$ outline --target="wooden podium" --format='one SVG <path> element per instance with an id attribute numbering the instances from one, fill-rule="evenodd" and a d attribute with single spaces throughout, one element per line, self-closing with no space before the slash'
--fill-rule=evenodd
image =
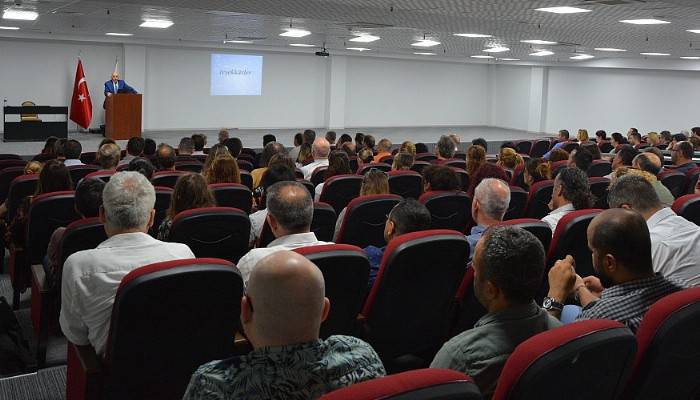
<path id="1" fill-rule="evenodd" d="M 142 129 L 142 94 L 114 94 L 106 98 L 105 125 L 105 137 L 116 140 L 127 140 L 133 137 L 141 137 Z"/>

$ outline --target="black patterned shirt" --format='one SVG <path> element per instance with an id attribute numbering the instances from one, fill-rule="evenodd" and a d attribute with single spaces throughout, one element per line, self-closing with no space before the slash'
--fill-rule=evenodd
<path id="1" fill-rule="evenodd" d="M 327 339 L 307 343 L 276 347 L 265 347 L 256 349 L 246 355 L 208 363 L 199 367 L 192 377 L 184 397 L 187 400 L 236 399 L 313 399 L 333 390 L 386 375 L 384 366 L 370 345 L 359 339 L 347 336 L 332 336 Z"/>

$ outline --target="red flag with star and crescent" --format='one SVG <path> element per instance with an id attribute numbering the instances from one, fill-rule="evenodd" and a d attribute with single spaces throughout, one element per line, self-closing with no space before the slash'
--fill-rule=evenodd
<path id="1" fill-rule="evenodd" d="M 86 80 L 81 60 L 79 60 L 77 67 L 74 84 L 74 88 L 72 98 L 70 115 L 70 119 L 83 128 L 88 128 L 92 118 L 92 105 Z"/>

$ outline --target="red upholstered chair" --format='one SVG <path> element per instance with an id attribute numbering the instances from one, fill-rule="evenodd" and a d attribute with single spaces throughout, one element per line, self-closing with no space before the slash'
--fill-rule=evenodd
<path id="1" fill-rule="evenodd" d="M 314 212 L 311 226 L 311 230 L 316 236 L 319 241 L 332 242 L 334 237 L 336 220 L 337 220 L 335 211 L 329 204 L 321 202 L 314 202 Z M 255 247 L 267 247 L 267 245 L 275 239 L 267 221 L 265 221 L 261 234 Z"/>
<path id="2" fill-rule="evenodd" d="M 513 172 L 510 182 L 511 187 L 513 186 L 517 186 L 525 190 L 528 188 L 528 187 L 524 180 L 524 175 L 525 163 L 516 166 Z"/>
<path id="3" fill-rule="evenodd" d="M 326 172 L 328 168 L 327 166 L 319 166 L 313 170 L 311 176 L 309 180 L 314 186 L 314 187 L 325 181 L 326 173 Z"/>
<path id="4" fill-rule="evenodd" d="M 517 153 L 521 154 L 530 155 L 533 146 L 533 142 L 529 140 L 520 140 L 515 142 L 515 148 L 517 152 Z"/>
<path id="5" fill-rule="evenodd" d="M 96 152 L 83 152 L 80 156 L 80 160 L 85 164 L 95 164 L 96 160 Z"/>
<path id="6" fill-rule="evenodd" d="M 594 205 L 596 208 L 607 209 L 609 208 L 607 199 L 608 195 L 608 188 L 610 184 L 610 179 L 603 177 L 589 177 L 589 185 L 591 192 L 595 197 L 595 201 Z"/>
<path id="7" fill-rule="evenodd" d="M 562 149 L 570 153 L 574 150 L 578 149 L 580 145 L 577 142 L 569 141 L 562 146 Z"/>
<path id="8" fill-rule="evenodd" d="M 377 169 L 384 172 L 388 172 L 391 171 L 391 166 L 390 164 L 382 163 L 369 163 L 371 164 L 366 164 L 359 168 L 357 172 L 358 175 L 364 175 L 368 172 L 373 169 Z"/>
<path id="9" fill-rule="evenodd" d="M 521 228 L 528 231 L 537 237 L 542 244 L 545 252 L 549 249 L 552 238 L 552 232 L 549 224 L 539 219 L 524 218 L 520 219 L 516 219 L 504 221 L 498 225 L 507 226 L 513 226 Z"/>
<path id="10" fill-rule="evenodd" d="M 420 173 L 418 174 L 422 174 L 423 169 L 431 165 L 429 161 L 423 161 L 415 160 L 411 168 L 411 170 Z"/>
<path id="11" fill-rule="evenodd" d="M 250 214 L 252 206 L 252 193 L 249 188 L 244 185 L 235 183 L 220 183 L 218 184 L 210 184 L 209 187 L 213 194 L 219 207 L 228 207 L 237 208 L 243 210 L 245 213 Z"/>
<path id="12" fill-rule="evenodd" d="M 24 167 L 9 167 L 0 171 L 0 204 L 4 202 L 7 198 L 11 182 L 16 178 L 24 174 Z"/>
<path id="13" fill-rule="evenodd" d="M 117 172 L 114 170 L 97 170 L 99 171 L 92 172 L 86 175 L 85 174 L 85 178 L 95 178 L 103 180 L 105 183 L 109 181 L 112 175 L 113 175 Z"/>
<path id="14" fill-rule="evenodd" d="M 49 333 L 58 327 L 58 320 L 61 302 L 60 297 L 61 274 L 65 261 L 70 255 L 79 251 L 96 248 L 102 242 L 107 239 L 106 232 L 98 217 L 76 220 L 68 225 L 60 241 L 58 254 L 59 264 L 54 281 L 48 281 L 43 265 L 32 265 L 32 278 L 31 317 L 37 343 L 37 360 L 40 367 L 44 365 L 46 356 L 46 347 Z"/>
<path id="15" fill-rule="evenodd" d="M 396 359 L 403 355 L 411 355 L 419 359 L 408 368 L 413 369 L 426 366 L 449 336 L 451 311 L 457 289 L 464 275 L 469 257 L 469 245 L 462 233 L 451 230 L 428 230 L 401 235 L 390 241 L 384 253 L 378 274 L 363 308 L 360 318 L 364 326 L 364 337 L 378 353 L 389 371 L 396 371 L 404 368 Z"/>
<path id="16" fill-rule="evenodd" d="M 593 161 L 587 172 L 589 177 L 604 177 L 612 172 L 612 167 L 610 162 L 605 160 L 593 160 Z"/>
<path id="17" fill-rule="evenodd" d="M 481 303 L 477 299 L 474 292 L 474 271 L 470 262 L 455 296 L 454 313 L 450 336 L 456 335 L 468 329 L 472 329 L 477 321 L 488 312 Z"/>
<path id="18" fill-rule="evenodd" d="M 437 159 L 437 155 L 430 153 L 420 153 L 416 154 L 415 159 L 417 161 L 421 161 L 430 162 Z"/>
<path id="19" fill-rule="evenodd" d="M 76 165 L 68 167 L 70 175 L 74 185 L 76 185 L 84 178 L 88 175 L 99 171 L 101 169 L 97 166 L 93 165 Z"/>
<path id="20" fill-rule="evenodd" d="M 2 171 L 7 168 L 17 167 L 21 167 L 23 168 L 25 167 L 27 162 L 20 159 L 0 159 L 0 171 Z"/>
<path id="21" fill-rule="evenodd" d="M 688 189 L 687 193 L 690 194 L 694 194 L 695 190 L 695 187 L 700 177 L 700 167 L 691 170 L 686 173 L 686 177 L 688 178 Z"/>
<path id="22" fill-rule="evenodd" d="M 249 250 L 250 220 L 245 212 L 239 209 L 226 207 L 211 207 L 187 210 L 177 214 L 173 220 L 170 235 L 167 241 L 187 244 L 197 257 L 214 257 L 236 262 Z"/>
<path id="23" fill-rule="evenodd" d="M 627 399 L 697 399 L 700 394 L 700 369 L 697 362 L 700 352 L 700 288 L 696 287 L 671 294 L 657 301 L 646 313 L 636 334 L 638 350 L 631 378 L 627 386 Z"/>
<path id="24" fill-rule="evenodd" d="M 129 166 L 129 164 L 120 164 L 122 165 L 118 165 L 116 169 L 117 172 L 126 171 L 128 170 Z"/>
<path id="25" fill-rule="evenodd" d="M 394 156 L 392 155 L 388 155 L 390 156 L 385 156 L 378 160 L 378 162 L 387 164 L 392 165 L 394 160 Z"/>
<path id="26" fill-rule="evenodd" d="M 700 195 L 692 194 L 687 194 L 689 195 L 682 196 L 675 200 L 672 207 L 673 211 L 677 214 L 696 224 L 696 225 L 700 225 Z"/>
<path id="27" fill-rule="evenodd" d="M 213 360 L 224 359 L 234 356 L 234 336 L 240 329 L 239 318 L 243 284 L 239 271 L 229 262 L 216 259 L 188 259 L 153 264 L 133 270 L 123 278 L 115 296 L 107 345 L 103 357 L 98 357 L 91 347 L 79 347 L 69 342 L 66 390 L 68 399 L 169 399 L 182 398 L 192 374 L 200 365 Z"/>
<path id="28" fill-rule="evenodd" d="M 244 170 L 240 170 L 240 175 L 241 183 L 248 187 L 252 192 L 253 189 L 253 180 L 252 176 L 250 172 Z"/>
<path id="29" fill-rule="evenodd" d="M 588 246 L 587 235 L 587 229 L 593 218 L 599 214 L 602 210 L 598 209 L 585 209 L 570 212 L 560 219 L 555 230 L 551 243 L 547 252 L 548 266 L 552 266 L 557 260 L 565 258 L 568 255 L 572 255 L 575 261 L 577 274 L 583 277 L 589 276 L 595 274 L 592 264 L 591 252 Z"/>
<path id="30" fill-rule="evenodd" d="M 601 153 L 605 153 L 603 154 L 610 153 L 614 148 L 614 146 L 608 141 L 599 144 L 599 146 Z"/>
<path id="31" fill-rule="evenodd" d="M 173 189 L 169 187 L 155 186 L 156 197 L 156 201 L 154 207 L 155 211 L 154 222 L 149 232 L 150 236 L 156 237 L 159 228 L 162 222 L 165 218 L 168 210 L 170 206 L 170 202 L 173 194 Z"/>
<path id="32" fill-rule="evenodd" d="M 359 195 L 362 182 L 362 176 L 351 174 L 345 175 L 337 175 L 330 178 L 324 183 L 323 189 L 319 200 L 329 204 L 333 207 L 337 215 L 345 208 L 350 201 Z"/>
<path id="33" fill-rule="evenodd" d="M 457 151 L 456 153 L 455 151 L 454 157 L 455 159 L 459 159 L 467 161 L 466 160 L 466 152 L 462 151 Z"/>
<path id="34" fill-rule="evenodd" d="M 431 191 L 423 194 L 418 200 L 427 207 L 431 214 L 431 227 L 434 229 L 452 229 L 464 233 L 471 218 L 471 199 L 465 192 L 459 191 Z"/>
<path id="35" fill-rule="evenodd" d="M 338 334 L 349 335 L 358 335 L 357 316 L 361 310 L 367 291 L 370 267 L 369 262 L 363 250 L 355 246 L 343 244 L 332 244 L 299 248 L 294 250 L 314 263 L 321 271 L 324 277 L 325 285 L 325 294 L 332 305 L 327 319 L 322 323 L 320 334 L 323 338 Z"/>
<path id="36" fill-rule="evenodd" d="M 11 221 L 15 216 L 17 209 L 24 198 L 35 193 L 38 182 L 39 174 L 35 174 L 33 175 L 22 175 L 17 177 L 11 181 L 6 201 L 7 210 L 6 221 Z"/>
<path id="37" fill-rule="evenodd" d="M 465 160 L 457 159 L 452 159 L 444 162 L 443 165 L 464 170 L 466 170 L 466 162 Z"/>
<path id="38" fill-rule="evenodd" d="M 154 173 L 151 179 L 153 186 L 161 186 L 165 187 L 174 188 L 177 181 L 179 177 L 189 173 L 184 171 L 161 171 Z"/>
<path id="39" fill-rule="evenodd" d="M 387 217 L 395 205 L 396 205 L 402 200 L 401 196 L 390 194 L 384 195 L 375 195 L 361 196 L 354 199 L 348 204 L 338 235 L 336 242 L 339 243 L 351 244 L 363 248 L 370 245 L 383 248 L 386 244 L 384 238 L 384 229 Z"/>
<path id="40" fill-rule="evenodd" d="M 302 179 L 297 178 L 296 181 L 304 185 L 304 186 L 310 194 L 313 199 L 315 195 L 315 187 L 310 181 Z"/>
<path id="41" fill-rule="evenodd" d="M 527 204 L 528 196 L 528 192 L 518 186 L 510 186 L 510 194 L 511 196 L 508 210 L 504 216 L 504 220 L 509 220 L 523 217 L 525 213 L 525 208 Z"/>
<path id="42" fill-rule="evenodd" d="M 542 139 L 544 140 L 539 140 L 535 141 L 531 149 L 530 153 L 530 157 L 537 158 L 541 157 L 548 152 L 551 144 L 550 140 Z"/>
<path id="43" fill-rule="evenodd" d="M 244 170 L 250 172 L 254 169 L 254 167 L 253 162 L 243 159 L 239 157 L 238 161 L 237 159 L 237 165 L 238 163 L 239 170 Z"/>
<path id="44" fill-rule="evenodd" d="M 178 171 L 183 171 L 187 172 L 200 173 L 202 172 L 203 164 L 197 161 L 183 161 L 181 162 L 176 162 L 175 165 L 175 169 Z"/>
<path id="45" fill-rule="evenodd" d="M 418 199 L 422 193 L 423 189 L 422 176 L 417 172 L 409 170 L 397 170 L 388 172 L 388 181 L 391 194 L 392 193 L 407 198 L 411 198 Z"/>
<path id="46" fill-rule="evenodd" d="M 527 205 L 525 211 L 525 217 L 540 219 L 547 215 L 550 211 L 549 206 L 548 205 L 552 197 L 553 186 L 554 182 L 553 180 L 544 180 L 536 183 L 532 185 L 529 191 Z"/>
<path id="47" fill-rule="evenodd" d="M 561 160 L 563 161 L 559 161 L 552 163 L 551 168 L 551 175 L 553 179 L 557 176 L 560 171 L 568 167 L 568 160 Z"/>
<path id="48" fill-rule="evenodd" d="M 468 174 L 465 169 L 457 168 L 452 168 L 452 169 L 457 175 L 459 179 L 459 186 L 461 191 L 467 192 L 469 188 L 470 184 L 470 178 Z"/>
<path id="49" fill-rule="evenodd" d="M 518 345 L 507 361 L 501 373 L 493 400 L 517 399 L 521 400 L 574 398 L 599 399 L 615 399 L 620 395 L 634 359 L 636 347 L 634 335 L 623 325 L 615 321 L 605 320 L 589 320 L 570 324 L 538 334 Z"/>
<path id="50" fill-rule="evenodd" d="M 460 372 L 444 369 L 420 369 L 387 376 L 363 382 L 331 392 L 321 397 L 320 400 L 461 400 L 480 400 L 482 397 L 479 390 L 470 377 Z"/>
<path id="51" fill-rule="evenodd" d="M 669 189 L 669 191 L 673 194 L 674 198 L 678 198 L 682 196 L 687 193 L 688 189 L 688 177 L 684 174 L 679 172 L 673 171 L 669 171 L 667 172 L 663 172 L 660 174 L 658 176 L 660 182 Z"/>
<path id="52" fill-rule="evenodd" d="M 22 160 L 21 156 L 20 156 L 16 154 L 0 154 L 0 161 L 5 160 Z"/>

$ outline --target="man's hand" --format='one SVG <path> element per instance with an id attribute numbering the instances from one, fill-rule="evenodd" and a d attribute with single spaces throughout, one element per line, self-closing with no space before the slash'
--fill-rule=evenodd
<path id="1" fill-rule="evenodd" d="M 600 281 L 597 277 L 593 276 L 589 276 L 583 279 L 583 283 L 587 286 L 586 287 L 591 293 L 597 297 L 600 297 L 604 289 Z"/>
<path id="2" fill-rule="evenodd" d="M 577 277 L 575 270 L 575 262 L 572 256 L 567 255 L 565 259 L 557 261 L 548 273 L 548 279 L 550 288 L 548 296 L 560 302 L 564 303 L 567 297 L 573 292 Z"/>

